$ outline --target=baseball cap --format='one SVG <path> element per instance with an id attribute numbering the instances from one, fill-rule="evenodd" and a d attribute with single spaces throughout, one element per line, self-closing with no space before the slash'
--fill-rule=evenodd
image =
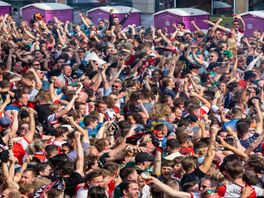
<path id="1" fill-rule="evenodd" d="M 210 63 L 209 64 L 209 65 L 207 69 L 209 70 L 213 70 L 214 68 L 222 66 L 221 65 L 221 63 L 216 62 L 212 62 Z"/>
<path id="2" fill-rule="evenodd" d="M 8 126 L 12 123 L 11 122 L 10 118 L 5 116 L 6 117 L 2 117 L 0 120 L 0 125 L 3 126 Z"/>
<path id="3" fill-rule="evenodd" d="M 137 156 L 136 154 L 135 158 L 136 164 L 138 162 L 153 161 L 154 161 L 154 156 L 146 152 L 139 152 L 141 153 L 137 153 Z"/>
<path id="4" fill-rule="evenodd" d="M 252 78 L 255 78 L 256 76 L 256 74 L 251 70 L 247 71 L 244 73 L 244 80 L 246 81 Z"/>

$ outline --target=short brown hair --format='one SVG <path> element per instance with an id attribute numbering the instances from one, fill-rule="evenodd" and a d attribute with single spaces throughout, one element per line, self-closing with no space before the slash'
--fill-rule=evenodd
<path id="1" fill-rule="evenodd" d="M 229 174 L 232 179 L 242 178 L 240 177 L 242 177 L 244 168 L 241 162 L 237 161 L 227 161 L 225 167 L 226 172 Z"/>
<path id="2" fill-rule="evenodd" d="M 192 169 L 197 167 L 198 165 L 197 157 L 193 156 L 189 156 L 185 157 L 182 161 L 182 165 L 183 169 L 187 172 L 191 171 Z"/>

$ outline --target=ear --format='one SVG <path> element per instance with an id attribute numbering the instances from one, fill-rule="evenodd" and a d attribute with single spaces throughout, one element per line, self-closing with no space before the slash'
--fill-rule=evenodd
<path id="1" fill-rule="evenodd" d="M 121 192 L 125 195 L 127 195 L 128 194 L 126 190 L 124 190 Z"/>

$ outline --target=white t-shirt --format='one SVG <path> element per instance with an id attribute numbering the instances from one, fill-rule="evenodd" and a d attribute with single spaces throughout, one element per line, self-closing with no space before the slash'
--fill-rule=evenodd
<path id="1" fill-rule="evenodd" d="M 88 194 L 88 189 L 87 189 L 83 187 L 79 189 L 76 194 L 76 198 L 86 198 Z"/>

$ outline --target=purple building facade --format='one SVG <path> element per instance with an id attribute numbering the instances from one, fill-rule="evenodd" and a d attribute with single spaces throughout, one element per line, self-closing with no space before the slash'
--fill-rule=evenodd
<path id="1" fill-rule="evenodd" d="M 252 36 L 253 32 L 256 31 L 264 32 L 264 10 L 259 10 L 261 11 L 253 11 L 242 14 L 241 15 L 243 19 L 244 20 L 246 25 L 245 30 L 245 36 Z"/>
<path id="2" fill-rule="evenodd" d="M 119 18 L 120 21 L 125 15 L 127 13 L 130 11 L 131 7 L 121 6 L 103 6 L 101 7 L 94 8 L 92 9 L 87 11 L 87 16 L 91 18 L 94 24 L 95 22 L 96 26 L 100 20 L 108 20 L 109 18 L 110 10 L 113 9 L 113 15 Z M 133 8 L 131 14 L 124 25 L 123 24 L 123 28 L 128 27 L 126 26 L 134 24 L 137 26 L 141 25 L 141 11 L 134 8 Z"/>
<path id="3" fill-rule="evenodd" d="M 58 3 L 37 3 L 33 4 L 30 4 L 21 8 L 21 11 L 23 20 L 27 21 L 29 22 L 32 18 L 34 14 L 39 13 L 44 17 L 44 21 L 47 23 L 49 21 L 53 21 L 54 19 L 52 18 L 57 17 L 60 21 L 64 22 L 68 21 L 72 22 L 73 20 L 73 8 L 67 5 Z"/>
<path id="4" fill-rule="evenodd" d="M 12 9 L 10 4 L 7 3 L 3 1 L 0 1 L 0 17 L 1 15 L 10 14 Z"/>
<path id="5" fill-rule="evenodd" d="M 169 33 L 175 32 L 175 28 L 171 25 L 174 23 L 178 24 L 176 23 L 182 22 L 185 24 L 185 28 L 194 31 L 195 29 L 191 23 L 191 21 L 195 21 L 199 28 L 202 29 L 206 29 L 208 28 L 208 24 L 203 21 L 209 19 L 209 13 L 205 11 L 197 9 L 191 8 L 176 8 L 172 9 L 169 9 L 163 10 L 154 14 L 154 26 L 162 29 L 166 27 L 167 28 Z"/>

